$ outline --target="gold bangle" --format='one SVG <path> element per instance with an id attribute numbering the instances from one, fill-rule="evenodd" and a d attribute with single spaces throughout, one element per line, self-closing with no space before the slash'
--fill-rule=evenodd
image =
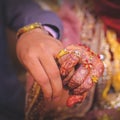
<path id="1" fill-rule="evenodd" d="M 18 30 L 17 34 L 16 35 L 18 39 L 23 33 L 28 32 L 36 28 L 39 28 L 43 30 L 44 31 L 45 31 L 42 25 L 41 24 L 36 22 L 37 23 L 33 23 L 23 27 Z"/>

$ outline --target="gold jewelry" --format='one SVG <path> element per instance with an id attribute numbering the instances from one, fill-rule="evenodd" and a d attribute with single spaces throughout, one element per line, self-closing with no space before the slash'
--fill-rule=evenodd
<path id="1" fill-rule="evenodd" d="M 80 51 L 78 50 L 71 51 L 67 51 L 67 49 L 64 49 L 60 51 L 56 56 L 57 60 L 58 59 L 63 56 L 69 53 L 73 53 L 74 54 L 78 57 L 80 57 Z"/>
<path id="2" fill-rule="evenodd" d="M 91 78 L 94 83 L 97 83 L 98 81 L 98 77 L 94 75 L 93 74 Z"/>
<path id="3" fill-rule="evenodd" d="M 70 53 L 65 49 L 61 50 L 56 56 L 57 60 L 58 59 L 66 54 Z"/>
<path id="4" fill-rule="evenodd" d="M 33 23 L 23 27 L 19 29 L 16 36 L 17 36 L 18 39 L 23 33 L 24 33 L 32 30 L 36 28 L 39 28 L 43 30 L 44 31 L 45 31 L 42 25 L 41 24 L 36 22 L 37 23 Z"/>

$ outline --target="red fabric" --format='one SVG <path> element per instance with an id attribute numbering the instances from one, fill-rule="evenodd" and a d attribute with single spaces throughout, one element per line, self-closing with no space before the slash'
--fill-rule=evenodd
<path id="1" fill-rule="evenodd" d="M 113 28 L 111 29 L 115 30 L 118 36 L 119 43 L 120 41 L 120 0 L 94 0 L 95 2 L 95 9 L 98 15 L 100 16 L 104 23 L 106 27 Z"/>

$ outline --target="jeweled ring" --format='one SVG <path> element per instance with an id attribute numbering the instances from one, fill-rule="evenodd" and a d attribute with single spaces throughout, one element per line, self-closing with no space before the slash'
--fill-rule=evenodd
<path id="1" fill-rule="evenodd" d="M 77 57 L 80 57 L 80 51 L 78 50 L 74 50 L 73 54 L 74 53 Z"/>

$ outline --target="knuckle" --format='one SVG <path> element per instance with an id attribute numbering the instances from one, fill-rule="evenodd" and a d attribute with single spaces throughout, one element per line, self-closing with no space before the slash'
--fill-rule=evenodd
<path id="1" fill-rule="evenodd" d="M 54 93 L 53 94 L 54 99 L 55 97 L 59 97 L 61 93 L 61 89 L 57 90 L 56 89 Z"/>
<path id="2" fill-rule="evenodd" d="M 34 54 L 30 49 L 29 52 L 28 50 L 26 57 L 27 55 L 28 59 L 32 59 Z"/>
<path id="3" fill-rule="evenodd" d="M 44 77 L 40 78 L 42 77 L 40 77 L 37 79 L 41 86 L 44 86 L 49 84 L 49 82 L 48 78 Z"/>
<path id="4" fill-rule="evenodd" d="M 62 91 L 62 86 L 60 87 L 59 85 L 59 88 L 56 88 L 53 93 L 53 97 L 59 97 L 61 95 Z"/>
<path id="5" fill-rule="evenodd" d="M 24 53 L 22 57 L 23 59 L 23 61 L 30 60 L 33 58 L 33 54 L 29 49 L 28 51 Z"/>
<path id="6" fill-rule="evenodd" d="M 60 73 L 58 69 L 54 68 L 53 67 L 54 71 L 53 73 L 53 71 L 49 71 L 49 73 L 51 80 L 56 80 L 60 78 Z"/>
<path id="7" fill-rule="evenodd" d="M 46 94 L 45 92 L 44 96 L 46 99 L 50 99 L 52 96 L 52 91 L 46 91 Z"/>

